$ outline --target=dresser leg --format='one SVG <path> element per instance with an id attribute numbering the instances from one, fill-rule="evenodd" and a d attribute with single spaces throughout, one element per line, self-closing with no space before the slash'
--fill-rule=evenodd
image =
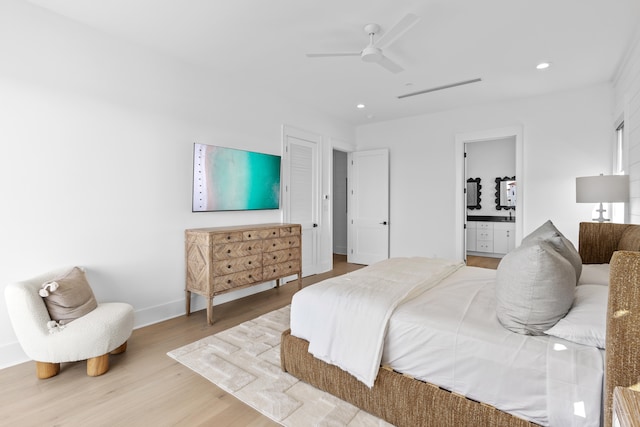
<path id="1" fill-rule="evenodd" d="M 213 298 L 208 298 L 207 307 L 207 320 L 209 325 L 212 325 L 213 323 L 213 306 L 212 301 L 213 303 Z"/>
<path id="2" fill-rule="evenodd" d="M 276 288 L 279 288 L 280 286 L 280 280 L 282 280 L 278 278 L 277 280 L 276 278 Z"/>
<path id="3" fill-rule="evenodd" d="M 302 288 L 302 274 L 300 270 L 298 273 L 298 289 L 301 290 Z"/>
<path id="4" fill-rule="evenodd" d="M 186 316 L 190 316 L 191 297 L 191 292 L 187 290 L 185 290 L 185 301 L 186 305 L 185 309 L 186 313 Z"/>

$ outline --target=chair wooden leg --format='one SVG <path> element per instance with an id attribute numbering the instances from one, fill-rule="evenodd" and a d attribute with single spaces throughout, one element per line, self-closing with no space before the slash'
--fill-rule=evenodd
<path id="1" fill-rule="evenodd" d="M 127 341 L 125 341 L 122 345 L 110 352 L 111 355 L 115 355 L 120 354 L 126 351 L 127 347 Z"/>
<path id="2" fill-rule="evenodd" d="M 60 363 L 40 362 L 36 361 L 36 374 L 39 379 L 46 379 L 55 376 L 59 373 L 60 369 Z"/>
<path id="3" fill-rule="evenodd" d="M 101 356 L 91 358 L 87 360 L 87 375 L 93 377 L 101 375 L 105 373 L 109 370 L 109 355 L 108 353 Z"/>

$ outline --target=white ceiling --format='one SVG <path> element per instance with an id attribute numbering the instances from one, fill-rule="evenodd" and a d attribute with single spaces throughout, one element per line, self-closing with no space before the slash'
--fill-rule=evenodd
<path id="1" fill-rule="evenodd" d="M 468 105 L 488 103 L 581 87 L 612 80 L 625 54 L 638 35 L 640 20 L 640 0 L 259 0 L 28 0 L 35 4 L 100 30 L 210 69 L 212 74 L 227 84 L 249 91 L 258 85 L 341 118 L 354 125 L 443 110 Z M 371 22 L 381 25 L 383 33 L 408 13 L 419 15 L 420 21 L 394 43 L 384 49 L 384 53 L 406 70 L 395 75 L 376 64 L 362 62 L 358 57 L 306 58 L 306 52 L 360 51 L 369 41 L 362 27 Z M 479 77 L 482 82 L 402 99 L 398 95 Z M 544 71 L 535 70 L 535 65 L 542 61 L 552 61 L 552 67 Z M 354 107 L 363 102 L 367 107 L 360 111 Z"/>

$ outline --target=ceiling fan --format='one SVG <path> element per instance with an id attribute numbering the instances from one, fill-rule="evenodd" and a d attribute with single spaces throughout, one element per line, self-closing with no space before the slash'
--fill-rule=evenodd
<path id="1" fill-rule="evenodd" d="M 375 62 L 391 72 L 396 73 L 403 71 L 402 67 L 384 55 L 382 49 L 395 41 L 417 23 L 420 18 L 417 15 L 409 13 L 395 25 L 387 31 L 376 41 L 374 41 L 374 36 L 380 32 L 380 25 L 373 23 L 365 25 L 364 30 L 369 36 L 369 44 L 362 50 L 358 52 L 311 53 L 306 54 L 307 57 L 328 57 L 351 56 L 360 56 L 364 62 Z"/>

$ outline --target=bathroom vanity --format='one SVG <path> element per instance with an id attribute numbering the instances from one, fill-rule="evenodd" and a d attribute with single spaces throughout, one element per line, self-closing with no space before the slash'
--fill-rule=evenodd
<path id="1" fill-rule="evenodd" d="M 466 230 L 467 240 L 467 254 L 494 257 L 501 257 L 515 247 L 515 214 L 504 216 L 487 216 L 471 215 L 467 216 L 467 226 Z"/>

